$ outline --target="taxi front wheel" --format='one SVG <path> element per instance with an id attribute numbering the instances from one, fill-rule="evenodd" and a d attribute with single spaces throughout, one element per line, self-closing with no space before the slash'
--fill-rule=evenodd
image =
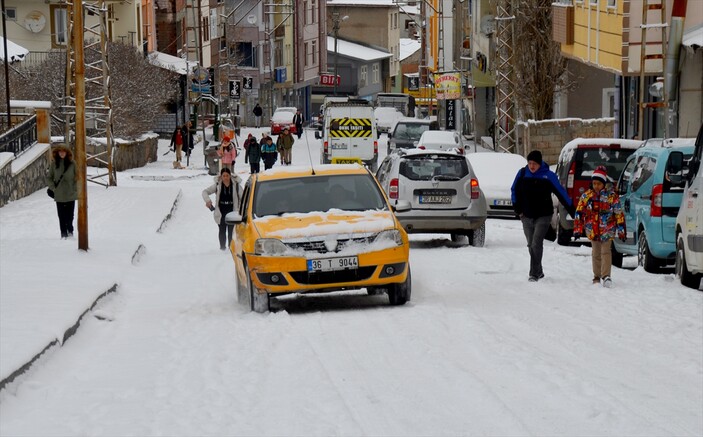
<path id="1" fill-rule="evenodd" d="M 388 293 L 390 305 L 396 306 L 403 305 L 410 299 L 411 293 L 411 273 L 409 265 L 408 267 L 408 272 L 406 280 L 402 283 L 390 284 L 388 288 Z"/>
<path id="2" fill-rule="evenodd" d="M 270 303 L 269 294 L 265 292 L 260 293 L 253 283 L 249 271 L 247 270 L 248 285 L 250 305 L 250 309 L 255 312 L 260 313 L 264 313 L 270 311 Z"/>

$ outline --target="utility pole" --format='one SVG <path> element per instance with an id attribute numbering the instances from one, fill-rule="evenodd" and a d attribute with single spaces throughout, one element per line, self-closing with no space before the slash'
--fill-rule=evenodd
<path id="1" fill-rule="evenodd" d="M 75 124 L 75 160 L 78 197 L 78 215 L 77 219 L 78 239 L 78 246 L 80 250 L 87 251 L 89 247 L 88 240 L 88 221 L 87 182 L 86 151 L 85 138 L 86 134 L 85 125 L 85 70 L 83 41 L 84 37 L 83 8 L 82 0 L 73 0 L 73 26 L 71 40 L 75 53 L 75 113 L 76 117 Z"/>
<path id="2" fill-rule="evenodd" d="M 9 55 L 7 46 L 6 13 L 5 0 L 2 0 L 2 15 L 3 39 L 4 59 L 5 81 L 6 98 L 7 110 L 7 128 L 8 130 L 12 127 L 11 116 L 10 100 L 9 75 L 9 61 L 8 59 Z"/>
<path id="3" fill-rule="evenodd" d="M 338 66 L 338 34 L 340 21 L 339 12 L 335 11 L 332 15 L 333 24 L 334 42 L 334 86 L 333 93 L 336 97 L 337 93 L 337 88 Z"/>

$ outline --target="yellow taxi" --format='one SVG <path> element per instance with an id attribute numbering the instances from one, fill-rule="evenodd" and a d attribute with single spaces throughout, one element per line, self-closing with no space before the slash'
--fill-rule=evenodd
<path id="1" fill-rule="evenodd" d="M 236 225 L 230 249 L 235 262 L 238 300 L 258 313 L 270 310 L 270 297 L 290 293 L 321 292 L 367 288 L 369 294 L 388 293 L 390 305 L 402 305 L 410 299 L 411 287 L 408 237 L 393 212 L 410 210 L 409 201 L 391 207 L 386 196 L 374 177 L 366 168 L 356 164 L 328 164 L 311 167 L 281 167 L 252 175 L 246 183 L 239 210 L 226 215 L 226 223 Z"/>

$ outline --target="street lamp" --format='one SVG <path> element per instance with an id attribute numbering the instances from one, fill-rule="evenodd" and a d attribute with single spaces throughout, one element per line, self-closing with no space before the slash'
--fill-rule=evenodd
<path id="1" fill-rule="evenodd" d="M 333 24 L 333 29 L 335 41 L 334 42 L 334 50 L 335 54 L 334 59 L 334 95 L 338 94 L 337 93 L 338 67 L 337 56 L 338 58 L 338 36 L 339 26 L 341 21 L 345 21 L 349 18 L 348 14 L 342 17 L 341 18 L 339 12 L 333 12 L 332 16 Z"/>

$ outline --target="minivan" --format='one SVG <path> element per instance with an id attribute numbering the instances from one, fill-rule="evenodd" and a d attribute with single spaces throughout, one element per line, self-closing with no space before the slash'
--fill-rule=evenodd
<path id="1" fill-rule="evenodd" d="M 627 158 L 643 145 L 643 141 L 609 138 L 577 138 L 569 142 L 562 148 L 555 171 L 561 184 L 566 190 L 575 207 L 581 195 L 589 188 L 593 171 L 597 166 L 602 165 L 606 167 L 610 182 L 617 179 L 625 165 Z M 573 219 L 559 202 L 556 202 L 556 220 L 557 242 L 561 245 L 568 245 L 572 239 L 573 231 Z"/>
<path id="2" fill-rule="evenodd" d="M 703 125 L 701 125 L 696 141 L 693 155 L 688 164 L 688 171 L 685 175 L 685 185 L 681 204 L 676 221 L 676 249 L 675 264 L 676 275 L 684 286 L 699 289 L 703 275 L 703 171 L 700 164 L 703 160 Z"/>
<path id="3" fill-rule="evenodd" d="M 674 263 L 676 250 L 676 219 L 683 196 L 684 183 L 681 177 L 672 177 L 672 171 L 680 172 L 682 160 L 690 160 L 693 153 L 695 139 L 676 138 L 670 139 L 653 138 L 646 141 L 644 145 L 629 157 L 619 178 L 616 187 L 625 218 L 627 239 L 623 242 L 616 239 L 613 246 L 613 266 L 622 267 L 622 254 L 637 255 L 638 263 L 646 272 L 657 272 L 661 266 Z"/>

